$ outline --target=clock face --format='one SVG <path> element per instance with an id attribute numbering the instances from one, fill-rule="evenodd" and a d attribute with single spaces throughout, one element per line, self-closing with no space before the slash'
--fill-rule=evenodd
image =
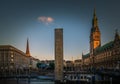
<path id="1" fill-rule="evenodd" d="M 99 41 L 95 41 L 94 44 L 94 48 L 98 47 L 99 45 Z"/>
<path id="2" fill-rule="evenodd" d="M 96 42 L 96 45 L 100 44 L 98 43 L 100 42 Z"/>

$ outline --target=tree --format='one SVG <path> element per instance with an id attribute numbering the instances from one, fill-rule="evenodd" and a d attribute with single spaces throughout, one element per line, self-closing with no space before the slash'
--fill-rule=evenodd
<path id="1" fill-rule="evenodd" d="M 36 64 L 37 68 L 41 68 L 42 63 L 41 65 L 41 63 L 38 63 Z"/>
<path id="2" fill-rule="evenodd" d="M 53 63 L 49 63 L 49 66 L 53 71 L 55 67 L 55 64 Z"/>

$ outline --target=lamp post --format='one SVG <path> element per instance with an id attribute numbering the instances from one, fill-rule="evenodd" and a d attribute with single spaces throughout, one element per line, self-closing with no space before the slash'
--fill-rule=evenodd
<path id="1" fill-rule="evenodd" d="M 30 80 L 31 74 L 31 64 L 29 64 L 29 69 L 28 80 L 28 84 L 30 84 Z"/>
<path id="2" fill-rule="evenodd" d="M 9 70 L 9 74 L 12 78 L 13 72 L 13 66 L 11 64 Z"/>
<path id="3" fill-rule="evenodd" d="M 2 71 L 4 71 L 2 66 L 1 68 L 1 75 L 3 78 L 4 72 Z"/>
<path id="4" fill-rule="evenodd" d="M 118 71 L 120 68 L 120 59 L 118 62 Z"/>
<path id="5" fill-rule="evenodd" d="M 7 71 L 8 67 L 5 67 L 5 80 L 7 76 Z"/>

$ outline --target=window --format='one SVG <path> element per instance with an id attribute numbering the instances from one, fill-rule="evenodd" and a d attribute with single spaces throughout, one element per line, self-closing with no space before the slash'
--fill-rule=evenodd
<path id="1" fill-rule="evenodd" d="M 11 59 L 11 63 L 12 62 L 15 60 Z"/>
<path id="2" fill-rule="evenodd" d="M 76 76 L 74 76 L 74 79 L 76 79 Z"/>
<path id="3" fill-rule="evenodd" d="M 84 76 L 84 79 L 86 79 L 86 76 Z"/>
<path id="4" fill-rule="evenodd" d="M 99 38 L 99 36 L 95 36 L 95 38 Z"/>
<path id="5" fill-rule="evenodd" d="M 70 75 L 70 79 L 73 79 L 72 75 L 71 77 Z"/>
<path id="6" fill-rule="evenodd" d="M 11 57 L 13 57 L 13 54 L 11 54 Z"/>
<path id="7" fill-rule="evenodd" d="M 81 76 L 81 79 L 83 79 L 83 76 Z"/>

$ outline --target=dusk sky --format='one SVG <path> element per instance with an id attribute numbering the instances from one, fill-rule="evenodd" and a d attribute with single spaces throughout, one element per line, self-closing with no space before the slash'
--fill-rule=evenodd
<path id="1" fill-rule="evenodd" d="M 85 53 L 89 52 L 89 42 L 90 30 L 92 26 L 92 21 L 94 8 L 96 9 L 96 13 L 97 15 L 99 28 L 101 32 L 101 41 L 102 45 L 112 40 L 114 40 L 115 29 L 118 29 L 119 34 L 120 32 L 120 1 L 118 0 L 0 0 L 0 45 L 11 45 L 15 47 L 24 52 L 26 51 L 26 46 L 27 38 L 29 38 L 29 42 L 30 50 L 32 56 L 40 59 L 41 60 L 47 60 L 54 59 L 54 29 L 57 28 L 63 28 L 64 42 L 64 59 L 68 60 L 68 59 L 72 60 L 72 56 L 74 60 L 75 59 L 81 58 L 82 52 Z"/>

